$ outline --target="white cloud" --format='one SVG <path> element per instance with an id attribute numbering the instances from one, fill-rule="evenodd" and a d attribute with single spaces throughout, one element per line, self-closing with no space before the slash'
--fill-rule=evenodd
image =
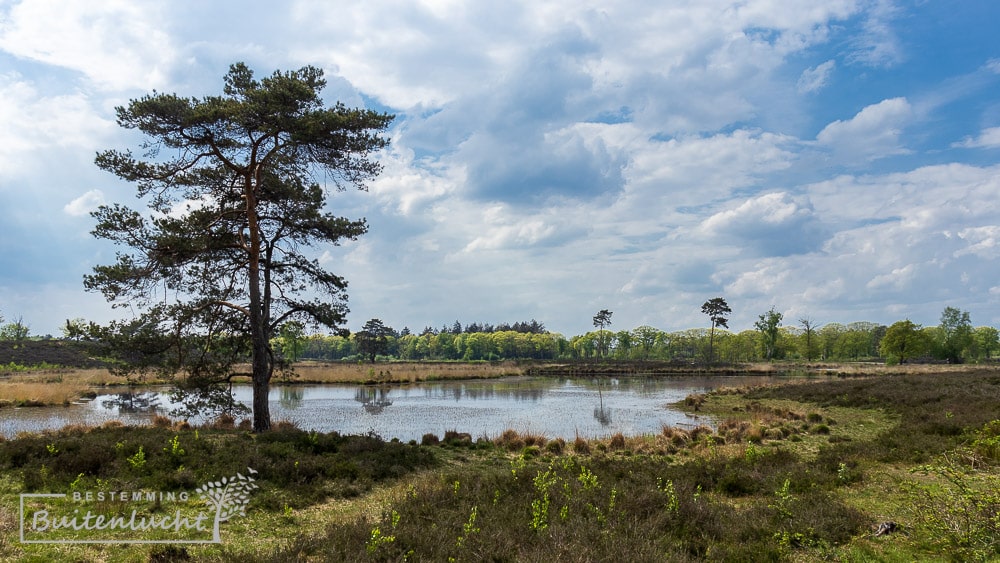
<path id="1" fill-rule="evenodd" d="M 951 144 L 953 147 L 972 148 L 995 148 L 1000 147 L 1000 127 L 990 127 L 982 130 L 977 138 L 967 137 L 962 141 Z"/>
<path id="2" fill-rule="evenodd" d="M 897 154 L 904 154 L 909 151 L 901 144 L 901 136 L 905 127 L 911 122 L 913 115 L 911 107 L 904 97 L 883 100 L 877 104 L 867 106 L 851 119 L 846 121 L 835 121 L 826 126 L 817 136 L 819 146 L 830 149 L 838 160 L 848 162 L 858 159 L 869 161 Z"/>
<path id="3" fill-rule="evenodd" d="M 737 231 L 741 232 L 756 225 L 778 226 L 794 222 L 801 217 L 811 215 L 811 211 L 792 201 L 787 193 L 770 193 L 745 201 L 736 208 L 716 213 L 702 222 L 701 227 L 704 232 L 712 234 Z"/>
<path id="4" fill-rule="evenodd" d="M 167 32 L 160 27 L 165 21 L 158 5 L 137 3 L 126 0 L 115 0 L 96 3 L 69 3 L 56 0 L 35 0 L 12 4 L 0 20 L 0 49 L 17 56 L 78 71 L 85 75 L 98 87 L 119 90 L 130 88 L 152 89 L 163 86 L 174 50 Z"/>
<path id="5" fill-rule="evenodd" d="M 899 268 L 894 268 L 891 272 L 877 275 L 872 278 L 865 286 L 870 289 L 880 289 L 886 287 L 890 287 L 897 290 L 904 289 L 914 278 L 916 272 L 916 268 L 913 264 L 909 264 Z"/>
<path id="6" fill-rule="evenodd" d="M 767 261 L 753 265 L 752 270 L 739 274 L 735 280 L 725 286 L 725 290 L 729 294 L 742 297 L 751 296 L 770 296 L 777 297 L 778 290 L 787 280 L 791 272 L 785 268 L 780 261 Z"/>
<path id="7" fill-rule="evenodd" d="M 64 206 L 63 211 L 70 216 L 83 216 L 87 215 L 105 203 L 104 193 L 98 189 L 92 189 L 83 194 Z"/>
<path id="8" fill-rule="evenodd" d="M 1000 173 L 992 151 L 948 151 L 948 143 L 992 120 L 991 93 L 1000 65 L 993 59 L 967 78 L 941 79 L 946 70 L 923 73 L 930 60 L 909 62 L 899 37 L 900 22 L 924 12 L 872 1 L 679 0 L 660 5 L 637 1 L 465 2 L 434 0 L 406 3 L 377 0 L 352 4 L 305 0 L 284 4 L 250 2 L 243 11 L 215 3 L 176 2 L 145 6 L 119 0 L 93 5 L 36 1 L 0 6 L 0 57 L 14 69 L 0 77 L 0 204 L 2 224 L 36 234 L 35 246 L 16 254 L 0 252 L 0 275 L 33 285 L 53 247 L 91 263 L 108 263 L 107 248 L 68 246 L 66 214 L 84 214 L 102 201 L 131 201 L 133 191 L 92 166 L 95 149 L 139 147 L 113 126 L 110 108 L 153 88 L 198 96 L 218 93 L 225 65 L 242 58 L 260 74 L 312 64 L 327 70 L 327 98 L 358 104 L 375 101 L 398 113 L 391 147 L 379 157 L 385 169 L 367 193 L 337 193 L 327 208 L 338 215 L 367 218 L 371 229 L 361 240 L 315 251 L 323 264 L 350 281 L 352 325 L 377 316 L 396 326 L 536 318 L 568 334 L 587 330 L 593 311 L 610 307 L 622 329 L 645 322 L 666 329 L 702 326 L 698 304 L 719 294 L 732 299 L 735 327 L 745 327 L 770 306 L 811 315 L 819 321 L 893 320 L 886 315 L 937 316 L 944 301 L 974 310 L 996 284 Z M 951 146 L 996 148 L 1000 132 L 990 127 Z M 895 65 L 911 79 L 891 83 L 883 68 Z M 953 134 L 945 141 L 938 135 L 945 118 Z"/>
<path id="9" fill-rule="evenodd" d="M 958 236 L 962 239 L 969 242 L 969 246 L 960 250 L 955 252 L 955 257 L 970 254 L 974 255 L 980 258 L 990 260 L 1000 258 L 1000 226 L 994 225 L 967 228 L 958 232 Z"/>
<path id="10" fill-rule="evenodd" d="M 816 250 L 822 241 L 824 231 L 818 224 L 811 205 L 806 201 L 796 201 L 789 193 L 777 192 L 765 194 L 745 200 L 737 206 L 716 213 L 701 222 L 697 231 L 722 243 L 737 244 L 745 251 L 754 250 L 761 254 L 772 256 L 788 255 Z"/>
<path id="11" fill-rule="evenodd" d="M 835 61 L 829 60 L 821 64 L 803 71 L 797 83 L 797 88 L 800 93 L 810 93 L 815 92 L 823 88 L 829 80 L 835 66 Z"/>
<path id="12" fill-rule="evenodd" d="M 96 139 L 100 139 L 110 132 L 112 124 L 96 114 L 87 97 L 80 92 L 52 95 L 39 91 L 36 84 L 15 73 L 0 74 L 0 121 L 3 125 L 0 129 L 0 177 L 12 175 L 19 170 L 29 169 L 38 153 L 65 148 L 90 148 Z"/>
<path id="13" fill-rule="evenodd" d="M 867 11 L 861 32 L 856 35 L 853 42 L 854 51 L 850 54 L 850 61 L 874 67 L 891 67 L 901 62 L 905 57 L 892 22 L 901 14 L 901 10 L 894 5 L 892 0 L 875 0 Z"/>

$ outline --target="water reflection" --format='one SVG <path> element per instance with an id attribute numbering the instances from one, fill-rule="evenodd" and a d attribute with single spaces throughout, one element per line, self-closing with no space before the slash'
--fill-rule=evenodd
<path id="1" fill-rule="evenodd" d="M 305 393 L 305 388 L 298 386 L 281 386 L 279 389 L 280 394 L 279 403 L 283 409 L 294 410 L 300 407 L 302 404 Z"/>
<path id="2" fill-rule="evenodd" d="M 391 387 L 384 385 L 378 386 L 366 386 L 358 387 L 355 392 L 355 401 L 361 402 L 365 411 L 371 414 L 378 414 L 382 413 L 385 407 L 392 405 L 392 401 L 388 399 Z"/>
<path id="3" fill-rule="evenodd" d="M 601 425 L 603 427 L 609 426 L 612 421 L 610 408 L 609 408 L 604 405 L 603 392 L 601 380 L 597 380 L 597 385 L 599 404 L 594 410 L 594 417 Z"/>
<path id="4" fill-rule="evenodd" d="M 146 391 L 137 393 L 130 391 L 105 396 L 101 401 L 103 408 L 116 414 L 153 413 L 157 412 L 160 408 L 160 393 Z"/>
<path id="5" fill-rule="evenodd" d="M 521 378 L 513 378 L 518 380 L 508 382 L 494 381 L 494 384 L 483 384 L 486 382 L 463 382 L 428 384 L 422 385 L 424 396 L 429 399 L 436 399 L 447 398 L 456 402 L 464 400 L 483 401 L 526 401 L 533 402 L 541 400 L 550 388 L 551 382 L 547 385 L 541 385 L 537 382 Z"/>
<path id="6" fill-rule="evenodd" d="M 372 430 L 387 439 L 418 440 L 427 432 L 442 436 L 445 431 L 454 430 L 479 436 L 496 437 L 508 428 L 567 439 L 603 437 L 619 432 L 629 435 L 659 432 L 663 424 L 682 427 L 695 425 L 684 413 L 671 407 L 692 393 L 703 393 L 720 386 L 757 385 L 774 381 L 771 377 L 727 377 L 723 376 L 637 377 L 570 379 L 518 377 L 491 380 L 430 382 L 400 386 L 288 385 L 272 387 L 270 397 L 271 413 L 274 420 L 291 420 L 303 429 L 361 435 Z M 57 409 L 6 409 L 0 423 L 0 436 L 11 437 L 21 431 L 38 431 L 77 423 L 98 425 L 112 418 L 131 424 L 149 423 L 159 408 L 168 411 L 173 405 L 165 388 L 153 393 L 100 395 L 94 402 Z M 235 385 L 235 399 L 248 406 L 252 401 L 252 388 L 248 385 Z M 696 424 L 712 424 L 711 420 L 701 419 Z"/>

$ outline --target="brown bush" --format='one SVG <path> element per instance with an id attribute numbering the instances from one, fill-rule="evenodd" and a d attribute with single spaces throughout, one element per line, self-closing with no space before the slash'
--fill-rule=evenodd
<path id="1" fill-rule="evenodd" d="M 173 425 L 173 421 L 168 417 L 160 415 L 154 415 L 151 421 L 152 427 L 163 428 L 168 428 Z"/>
<path id="2" fill-rule="evenodd" d="M 235 426 L 235 418 L 231 415 L 227 413 L 224 413 L 215 419 L 211 426 L 216 429 L 233 429 Z M 277 422 L 274 426 L 276 430 L 281 423 L 281 422 Z"/>
<path id="3" fill-rule="evenodd" d="M 609 449 L 614 450 L 620 450 L 624 449 L 626 445 L 626 441 L 624 436 L 620 431 L 611 437 L 609 445 Z"/>
<path id="4" fill-rule="evenodd" d="M 493 442 L 498 446 L 503 447 L 511 451 L 518 451 L 524 448 L 525 442 L 515 430 L 511 429 L 507 429 Z"/>

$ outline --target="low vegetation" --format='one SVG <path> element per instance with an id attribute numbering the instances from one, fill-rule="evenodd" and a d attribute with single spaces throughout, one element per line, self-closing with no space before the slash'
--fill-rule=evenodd
<path id="1" fill-rule="evenodd" d="M 372 364 L 353 362 L 317 362 L 303 361 L 295 364 L 293 372 L 288 379 L 298 383 L 408 383 L 452 379 L 476 379 L 493 378 L 523 374 L 525 369 L 513 361 L 499 362 L 399 362 Z"/>
<path id="2" fill-rule="evenodd" d="M 81 398 L 94 395 L 93 387 L 120 384 L 120 379 L 113 376 L 105 369 L 77 370 L 50 370 L 24 371 L 0 377 L 0 408 L 9 407 L 67 405 Z"/>
<path id="3" fill-rule="evenodd" d="M 602 440 L 556 440 L 509 430 L 489 439 L 454 431 L 406 444 L 370 436 L 344 436 L 301 431 L 287 424 L 260 436 L 232 428 L 232 420 L 198 429 L 160 418 L 153 427 L 129 428 L 114 424 L 24 436 L 0 443 L 0 558 L 7 560 L 55 559 L 116 561 L 190 559 L 213 561 L 378 560 L 617 560 L 625 552 L 632 561 L 995 560 L 1000 554 L 1000 372 L 979 372 L 810 378 L 779 386 L 731 389 L 688 397 L 684 407 L 722 421 L 714 427 L 667 428 L 653 436 L 610 436 Z M 24 545 L 17 542 L 18 493 L 100 489 L 187 490 L 248 467 L 256 469 L 259 486 L 245 516 L 224 525 L 222 546 L 176 546 Z"/>

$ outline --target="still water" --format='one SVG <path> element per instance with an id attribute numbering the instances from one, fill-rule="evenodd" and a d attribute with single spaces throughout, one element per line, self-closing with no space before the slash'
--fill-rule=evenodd
<path id="1" fill-rule="evenodd" d="M 499 436 L 506 428 L 567 439 L 604 437 L 620 432 L 626 435 L 658 433 L 663 425 L 686 427 L 715 423 L 707 417 L 693 417 L 672 407 L 691 393 L 702 393 L 721 386 L 741 386 L 773 382 L 776 378 L 752 376 L 702 376 L 650 377 L 633 376 L 562 379 L 521 377 L 486 380 L 430 382 L 401 386 L 292 385 L 272 387 L 269 397 L 272 421 L 291 420 L 301 429 L 348 434 L 376 433 L 384 439 L 419 440 L 427 432 L 441 436 L 450 429 L 471 434 L 473 438 Z M 26 408 L 3 411 L 0 434 L 10 438 L 21 432 L 59 428 L 68 424 L 98 425 L 114 418 L 129 424 L 145 424 L 156 414 L 165 414 L 172 408 L 165 389 L 124 402 L 125 397 L 115 394 L 101 395 L 91 402 L 62 408 Z M 249 406 L 252 394 L 249 386 L 234 387 L 236 398 Z"/>

